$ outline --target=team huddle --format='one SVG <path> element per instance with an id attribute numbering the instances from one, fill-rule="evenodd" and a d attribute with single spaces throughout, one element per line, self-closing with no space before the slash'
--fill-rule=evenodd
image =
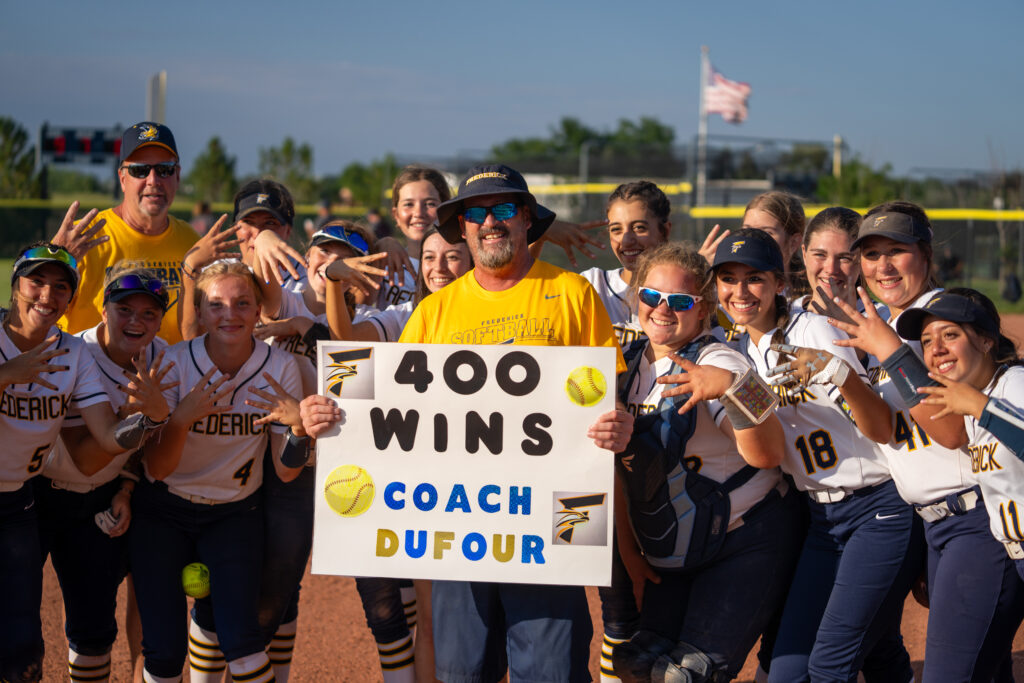
<path id="1" fill-rule="evenodd" d="M 225 216 L 202 236 L 168 213 L 181 174 L 176 143 L 168 127 L 144 121 L 124 131 L 118 175 L 125 201 L 77 220 L 75 203 L 51 240 L 24 246 L 12 268 L 10 305 L 0 309 L 0 421 L 5 448 L 0 467 L 0 681 L 42 680 L 42 566 L 50 558 L 62 590 L 71 681 L 109 680 L 118 588 L 128 578 L 127 634 L 138 681 L 180 681 L 187 664 L 191 681 L 287 681 L 298 627 L 300 584 L 312 548 L 316 437 L 345 424 L 341 409 L 316 386 L 318 340 L 616 347 L 618 401 L 583 434 L 615 462 L 613 581 L 599 590 L 603 623 L 601 681 L 684 683 L 733 680 L 760 638 L 759 681 L 910 681 L 915 678 L 900 630 L 904 600 L 910 592 L 929 609 L 923 681 L 1013 681 L 1011 644 L 1024 615 L 1024 421 L 1024 369 L 991 301 L 975 290 L 941 288 L 933 274 L 931 224 L 921 206 L 889 201 L 861 214 L 834 206 L 807 220 L 799 198 L 779 191 L 751 199 L 738 230 L 713 229 L 700 245 L 671 241 L 670 199 L 648 180 L 621 184 L 607 199 L 607 237 L 621 267 L 572 273 L 539 260 L 545 243 L 591 255 L 591 227 L 560 221 L 534 197 L 520 173 L 499 163 L 471 168 L 454 195 L 441 172 L 416 165 L 401 170 L 392 187 L 392 214 L 405 243 L 349 221 L 327 221 L 312 232 L 305 253 L 288 245 L 296 210 L 287 188 L 272 180 L 251 180 L 235 195 L 233 223 Z M 592 622 L 583 587 L 357 577 L 356 583 L 386 682 L 587 681 Z M 209 573 L 209 589 L 189 609 L 181 573 L 198 562 Z"/>

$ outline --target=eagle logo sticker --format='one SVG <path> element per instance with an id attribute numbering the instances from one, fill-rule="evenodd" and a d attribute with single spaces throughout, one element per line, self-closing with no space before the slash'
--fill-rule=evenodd
<path id="1" fill-rule="evenodd" d="M 141 130 L 137 139 L 147 141 L 153 141 L 158 139 L 159 133 L 156 127 L 147 123 Z"/>
<path id="2" fill-rule="evenodd" d="M 607 546 L 608 517 L 607 492 L 554 492 L 553 497 L 553 517 L 552 542 L 557 545 L 594 546 Z"/>

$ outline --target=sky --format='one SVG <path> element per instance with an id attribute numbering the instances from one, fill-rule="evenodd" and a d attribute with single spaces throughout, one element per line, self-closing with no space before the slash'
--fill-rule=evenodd
<path id="1" fill-rule="evenodd" d="M 852 153 L 876 167 L 888 163 L 900 175 L 921 168 L 1008 170 L 1023 168 L 1024 56 L 1024 4 L 1018 0 L 901 2 L 713 2 L 620 0 L 487 2 L 290 2 L 181 1 L 166 3 L 0 0 L 0 116 L 13 117 L 35 136 L 40 124 L 91 127 L 127 126 L 144 118 L 147 78 L 167 70 L 167 123 L 175 133 L 185 172 L 211 136 L 219 135 L 242 176 L 257 171 L 259 149 L 279 144 L 287 135 L 313 146 L 317 174 L 337 173 L 351 161 L 367 162 L 390 153 L 409 161 L 478 153 L 512 137 L 543 136 L 565 115 L 600 130 L 614 128 L 618 120 L 652 116 L 675 129 L 677 142 L 690 141 L 697 132 L 700 46 L 708 45 L 712 62 L 723 75 L 752 85 L 749 119 L 738 127 L 711 116 L 709 133 L 829 141 L 840 133 Z"/>

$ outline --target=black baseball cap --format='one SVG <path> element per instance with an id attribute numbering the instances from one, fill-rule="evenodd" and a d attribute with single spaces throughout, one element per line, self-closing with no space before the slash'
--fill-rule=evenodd
<path id="1" fill-rule="evenodd" d="M 530 192 L 523 176 L 517 171 L 505 165 L 497 164 L 487 164 L 473 167 L 459 186 L 456 197 L 438 205 L 436 227 L 444 239 L 451 244 L 462 242 L 461 231 L 458 219 L 464 208 L 464 200 L 471 197 L 505 194 L 519 194 L 523 203 L 530 207 L 532 222 L 527 234 L 528 243 L 536 242 L 556 218 L 553 212 L 537 203 L 536 198 Z"/>
<path id="2" fill-rule="evenodd" d="M 765 231 L 749 228 L 743 228 L 732 233 L 720 243 L 716 251 L 712 266 L 712 270 L 726 263 L 738 263 L 747 265 L 760 271 L 784 271 L 783 257 L 780 248 L 773 238 Z"/>
<path id="3" fill-rule="evenodd" d="M 65 248 L 52 244 L 41 244 L 24 249 L 13 264 L 11 279 L 12 289 L 19 277 L 27 276 L 44 265 L 53 264 L 63 268 L 69 277 L 72 285 L 72 295 L 76 292 L 80 282 L 77 260 Z"/>
<path id="4" fill-rule="evenodd" d="M 940 293 L 929 301 L 925 306 L 906 310 L 898 318 L 896 328 L 898 333 L 902 338 L 910 340 L 919 340 L 927 318 L 932 316 L 955 323 L 969 323 L 979 331 L 995 336 L 999 335 L 999 327 L 997 322 L 984 307 L 964 296 L 948 293 Z"/>
<path id="5" fill-rule="evenodd" d="M 294 209 L 289 206 L 281 192 L 272 185 L 263 185 L 253 191 L 241 196 L 236 199 L 234 211 L 236 221 L 240 220 L 250 214 L 260 211 L 265 211 L 271 214 L 283 224 L 292 226 L 294 218 Z"/>
<path id="6" fill-rule="evenodd" d="M 177 161 L 179 157 L 173 134 L 167 126 L 153 122 L 140 122 L 126 129 L 122 135 L 120 153 L 120 163 L 122 163 L 135 151 L 140 148 L 152 145 L 159 146 L 171 152 Z"/>
<path id="7" fill-rule="evenodd" d="M 890 212 L 872 215 L 864 219 L 861 223 L 858 236 L 851 245 L 851 249 L 856 249 L 866 238 L 874 236 L 882 236 L 906 244 L 911 244 L 921 241 L 931 243 L 933 235 L 931 227 L 916 220 L 913 216 L 899 212 Z"/>

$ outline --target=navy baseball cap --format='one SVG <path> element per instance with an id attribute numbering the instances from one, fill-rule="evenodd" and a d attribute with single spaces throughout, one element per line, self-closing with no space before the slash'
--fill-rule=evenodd
<path id="1" fill-rule="evenodd" d="M 957 294 L 941 293 L 929 301 L 925 306 L 906 310 L 898 318 L 896 328 L 899 335 L 907 340 L 920 340 L 927 317 L 932 316 L 955 323 L 969 323 L 979 331 L 998 337 L 999 329 L 997 321 L 980 305 L 968 298 Z"/>
<path id="2" fill-rule="evenodd" d="M 784 271 L 783 257 L 780 248 L 773 238 L 765 231 L 749 228 L 744 228 L 732 233 L 719 244 L 712 265 L 713 270 L 726 263 L 738 263 L 746 265 L 760 271 Z"/>
<path id="3" fill-rule="evenodd" d="M 256 212 L 263 211 L 268 212 L 284 225 L 292 226 L 294 218 L 294 209 L 290 208 L 281 193 L 274 186 L 269 185 L 260 187 L 256 190 L 240 197 L 236 200 L 234 209 L 235 221 L 240 220 L 246 216 Z"/>
<path id="4" fill-rule="evenodd" d="M 160 279 L 149 273 L 142 271 L 127 271 L 112 278 L 104 288 L 103 299 L 104 306 L 109 302 L 115 303 L 135 294 L 144 294 L 151 298 L 166 312 L 169 305 L 169 294 L 165 283 Z"/>
<path id="5" fill-rule="evenodd" d="M 464 200 L 471 197 L 505 194 L 522 194 L 521 201 L 530 207 L 532 222 L 527 234 L 528 243 L 536 242 L 556 218 L 553 212 L 537 203 L 536 198 L 530 192 L 523 176 L 517 171 L 507 166 L 499 164 L 473 166 L 459 186 L 456 196 L 438 206 L 436 226 L 438 231 L 447 242 L 454 244 L 463 241 L 458 218 L 464 208 Z"/>
<path id="6" fill-rule="evenodd" d="M 120 152 L 120 164 L 139 148 L 152 145 L 161 147 L 171 152 L 177 161 L 179 157 L 173 134 L 167 126 L 153 122 L 140 122 L 126 129 L 122 136 Z"/>
<path id="7" fill-rule="evenodd" d="M 930 227 L 915 220 L 913 216 L 899 212 L 889 212 L 870 216 L 864 219 L 861 223 L 858 236 L 851 245 L 851 249 L 856 249 L 866 238 L 874 236 L 882 236 L 906 244 L 910 244 L 922 241 L 930 243 L 932 241 L 933 233 Z"/>

